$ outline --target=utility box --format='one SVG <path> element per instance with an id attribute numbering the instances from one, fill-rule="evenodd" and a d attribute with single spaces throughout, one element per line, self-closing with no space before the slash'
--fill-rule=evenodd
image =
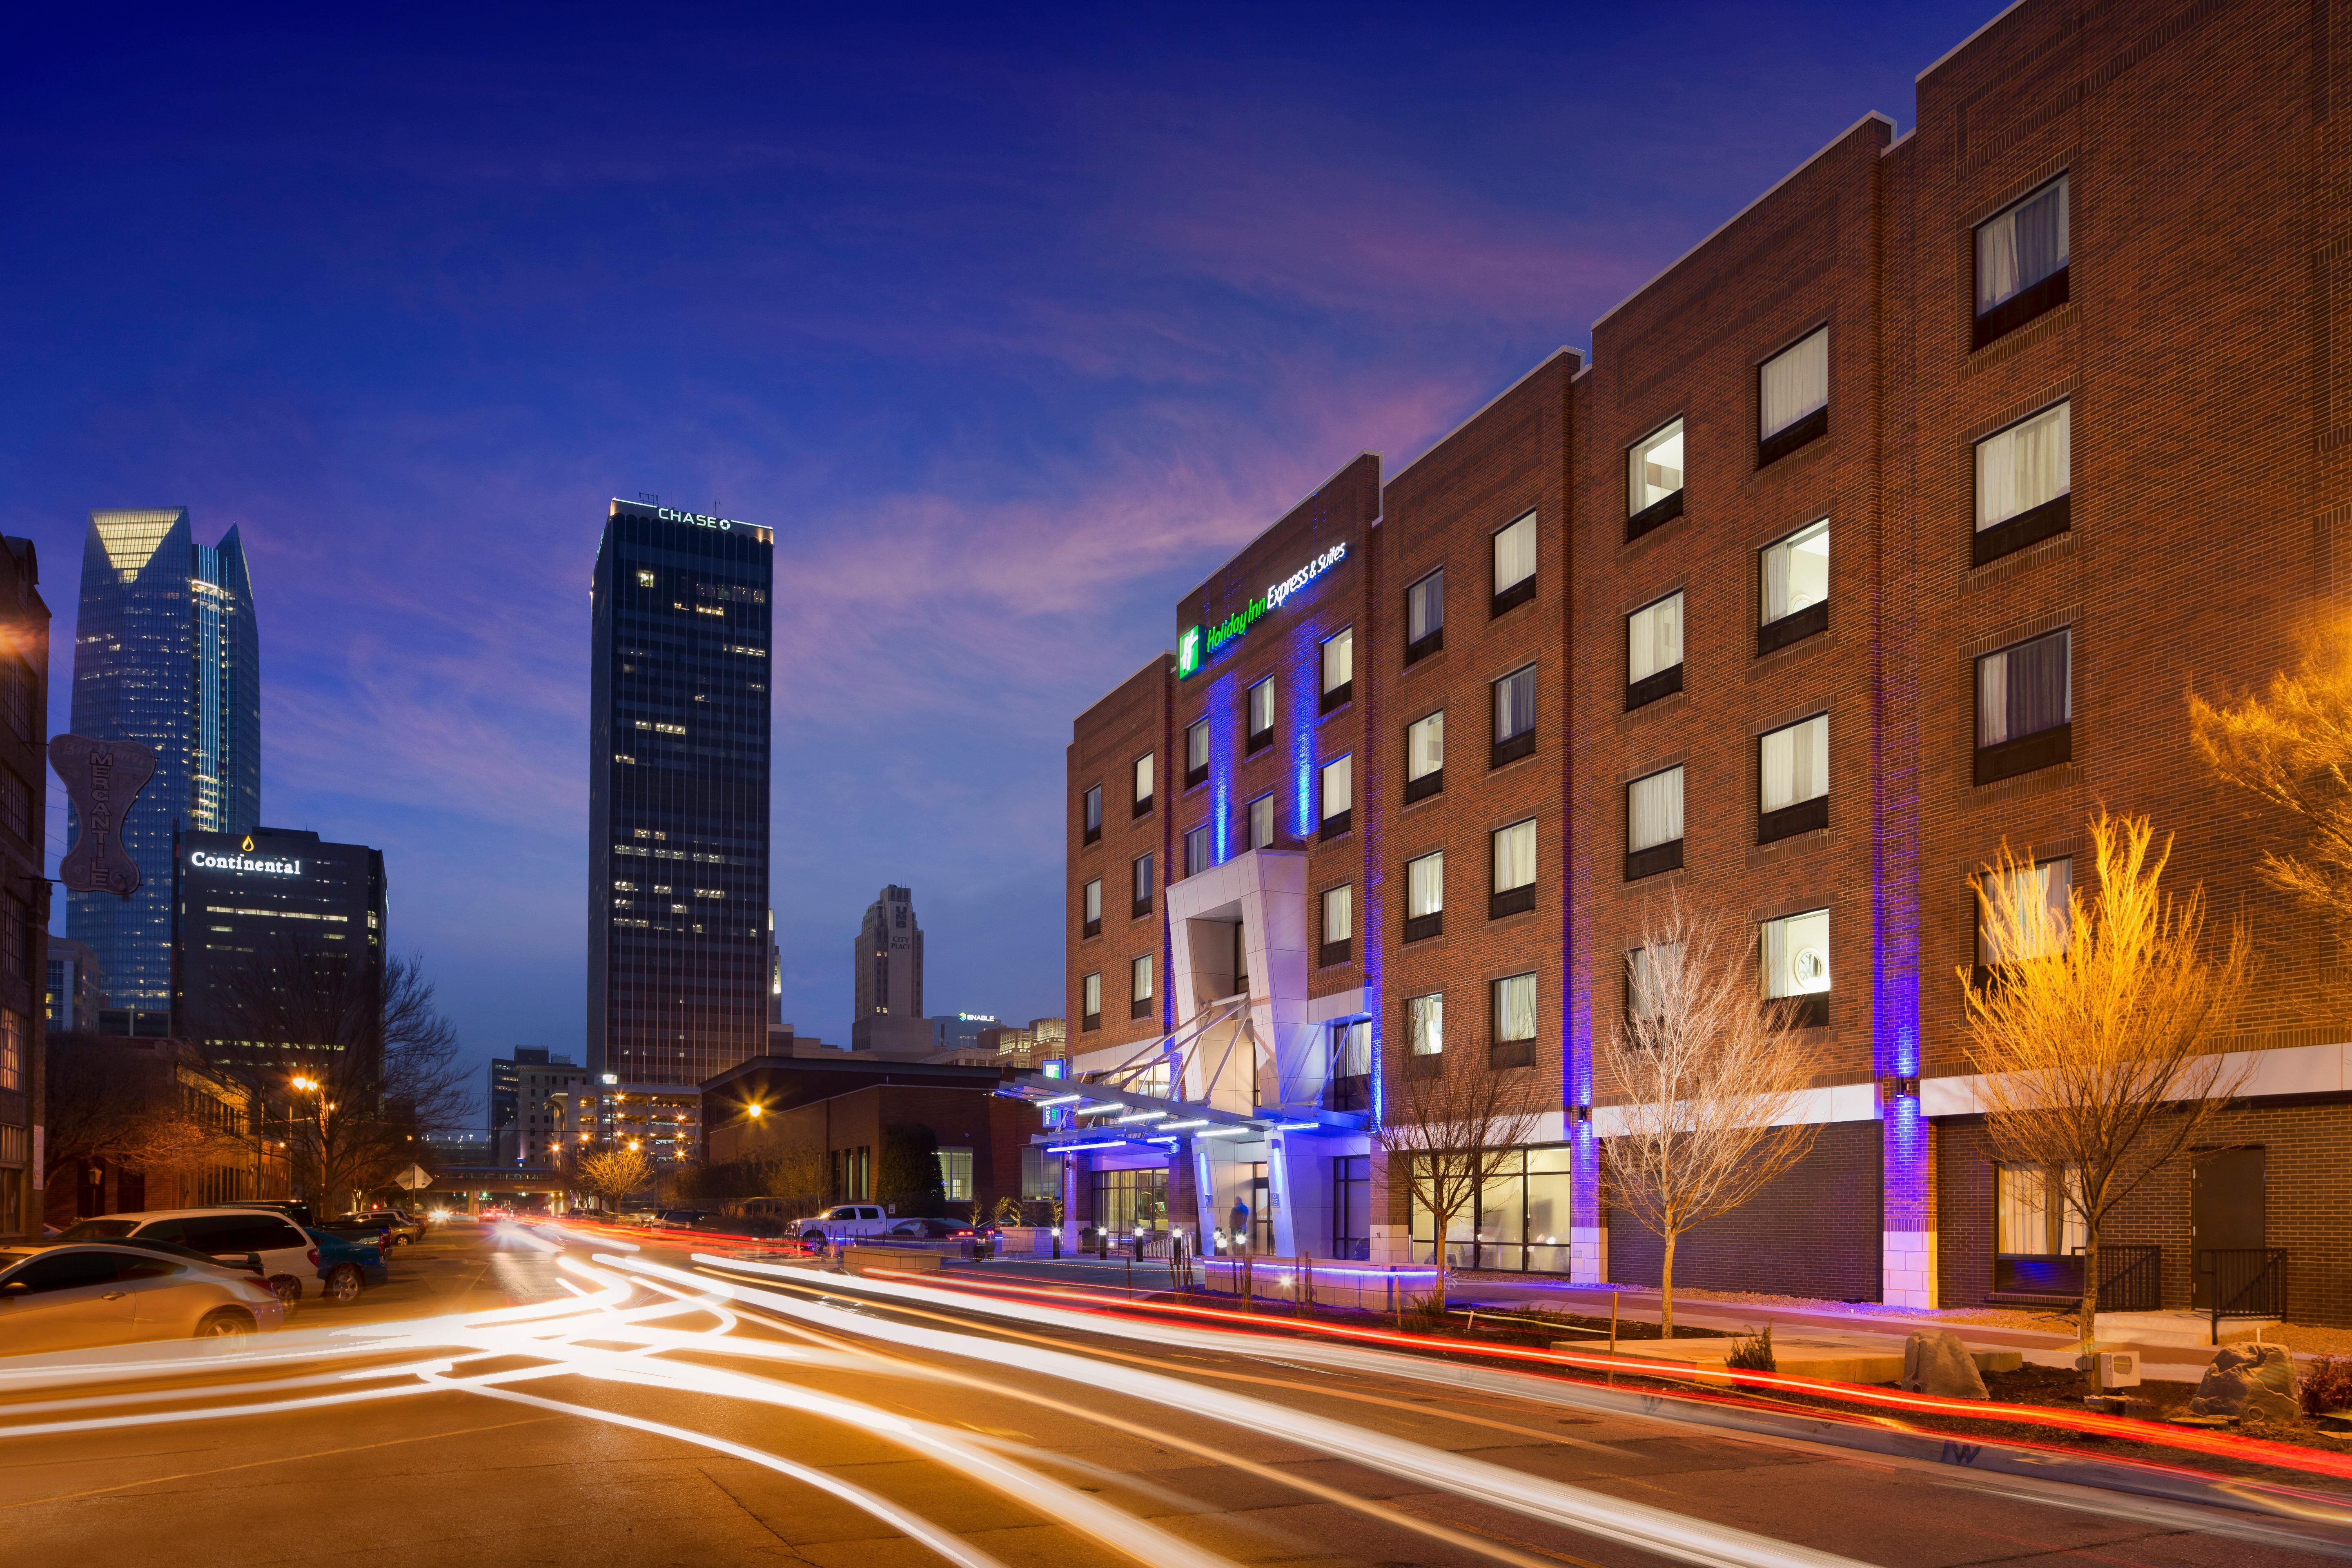
<path id="1" fill-rule="evenodd" d="M 2141 1379 L 2137 1352 L 2104 1352 L 2097 1354 L 2097 1369 L 2098 1387 L 2111 1389 L 2139 1386 Z"/>

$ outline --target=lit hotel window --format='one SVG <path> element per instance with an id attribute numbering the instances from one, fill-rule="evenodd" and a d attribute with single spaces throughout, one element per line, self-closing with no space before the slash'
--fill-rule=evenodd
<path id="1" fill-rule="evenodd" d="M 1531 664 L 1493 683 L 1495 724 L 1489 767 L 1499 766 L 1534 753 L 1537 742 L 1537 699 L 1536 667 Z"/>
<path id="2" fill-rule="evenodd" d="M 1247 806 L 1248 845 L 1253 850 L 1271 847 L 1275 842 L 1276 821 L 1275 795 L 1267 795 L 1254 799 Z"/>
<path id="3" fill-rule="evenodd" d="M 1435 1057 L 1442 1053 L 1444 1047 L 1444 1012 L 1442 994 L 1430 994 L 1408 998 L 1406 1004 L 1411 1054 L 1415 1057 Z"/>
<path id="4" fill-rule="evenodd" d="M 1444 874 L 1444 854 L 1436 852 L 1412 859 L 1405 864 L 1407 889 L 1403 940 L 1410 942 L 1443 933 Z"/>
<path id="5" fill-rule="evenodd" d="M 1627 619 L 1627 678 L 1625 706 L 1627 712 L 1683 689 L 1683 595 L 1679 590 L 1632 613 Z"/>
<path id="6" fill-rule="evenodd" d="M 1624 878 L 1628 881 L 1681 868 L 1683 861 L 1684 769 L 1678 764 L 1633 781 L 1627 787 L 1627 839 Z"/>
<path id="7" fill-rule="evenodd" d="M 1088 1030 L 1098 1028 L 1100 1024 L 1101 1000 L 1101 977 L 1099 972 L 1085 975 L 1082 982 L 1082 1027 Z"/>
<path id="8" fill-rule="evenodd" d="M 1321 900 L 1322 930 L 1319 954 L 1319 964 L 1329 965 L 1348 962 L 1351 955 L 1352 921 L 1352 885 L 1343 884 L 1325 891 Z"/>
<path id="9" fill-rule="evenodd" d="M 1251 686 L 1247 692 L 1247 724 L 1245 748 L 1247 753 L 1254 753 L 1272 744 L 1274 737 L 1275 710 L 1275 687 L 1273 679 L 1268 677 Z"/>
<path id="10" fill-rule="evenodd" d="M 1329 838 L 1349 831 L 1351 825 L 1352 790 L 1352 755 L 1341 757 L 1324 765 L 1320 771 L 1320 837 Z"/>
<path id="11" fill-rule="evenodd" d="M 1349 702 L 1352 696 L 1352 627 L 1343 629 L 1322 643 L 1320 656 L 1320 712 L 1327 713 Z"/>
<path id="12" fill-rule="evenodd" d="M 1208 721 L 1202 720 L 1189 726 L 1186 732 L 1186 756 L 1187 760 L 1185 786 L 1188 790 L 1206 782 L 1210 763 L 1210 730 Z"/>
<path id="13" fill-rule="evenodd" d="M 1827 628 L 1831 529 L 1824 518 L 1769 545 L 1759 552 L 1759 655 L 1768 653 Z"/>
<path id="14" fill-rule="evenodd" d="M 1533 598 L 1536 592 L 1536 516 L 1532 510 L 1492 535 L 1493 594 L 1489 616 L 1497 616 Z"/>
<path id="15" fill-rule="evenodd" d="M 1819 1026 L 1827 1023 L 1830 988 L 1830 910 L 1823 909 L 1762 922 L 1761 938 L 1764 988 L 1767 998 L 1790 1002 L 1790 1026 Z"/>
<path id="16" fill-rule="evenodd" d="M 1625 538 L 1630 542 L 1682 514 L 1684 481 L 1684 422 L 1679 416 L 1628 448 L 1627 519 Z"/>
<path id="17" fill-rule="evenodd" d="M 1977 227 L 1975 234 L 1975 313 L 1971 349 L 1980 348 L 2045 312 L 2066 303 L 2069 298 L 2069 177 L 2063 174 Z"/>
<path id="18" fill-rule="evenodd" d="M 1210 868 L 1212 862 L 1213 843 L 1211 827 L 1203 826 L 1188 831 L 1184 837 L 1185 873 L 1188 877 L 1200 874 Z"/>
<path id="19" fill-rule="evenodd" d="M 1970 563 L 1979 565 L 2071 529 L 2071 403 L 2063 401 L 1977 442 L 1974 447 L 1975 520 Z"/>
<path id="20" fill-rule="evenodd" d="M 1759 742 L 1759 815 L 1758 843 L 1762 844 L 1828 826 L 1829 725 L 1827 714 L 1821 714 L 1762 735 Z"/>
<path id="21" fill-rule="evenodd" d="M 1444 647 L 1444 570 L 1430 573 L 1412 584 L 1407 591 L 1407 621 L 1408 641 L 1404 657 L 1407 667 Z"/>
<path id="22" fill-rule="evenodd" d="M 1489 1064 L 1496 1068 L 1532 1066 L 1538 1028 L 1537 974 L 1530 973 L 1499 979 L 1492 984 L 1490 1002 L 1492 1030 Z"/>
<path id="23" fill-rule="evenodd" d="M 1102 805 L 1100 785 L 1087 788 L 1083 796 L 1084 844 L 1093 844 L 1100 839 L 1102 828 Z"/>
<path id="24" fill-rule="evenodd" d="M 1408 752 L 1404 802 L 1408 805 L 1442 792 L 1444 754 L 1444 713 L 1441 710 L 1408 725 L 1407 746 Z"/>
<path id="25" fill-rule="evenodd" d="M 1101 881 L 1097 879 L 1089 880 L 1085 884 L 1082 896 L 1082 937 L 1090 938 L 1099 934 L 1101 922 Z"/>
<path id="26" fill-rule="evenodd" d="M 1132 815 L 1138 818 L 1149 814 L 1152 806 L 1154 759 L 1153 753 L 1147 753 L 1136 760 L 1134 766 L 1134 793 Z"/>
<path id="27" fill-rule="evenodd" d="M 1496 831 L 1491 835 L 1493 881 L 1490 895 L 1490 920 L 1531 910 L 1536 902 L 1538 824 L 1530 818 Z"/>
<path id="28" fill-rule="evenodd" d="M 1757 465 L 1760 468 L 1827 434 L 1829 391 L 1826 327 L 1817 330 L 1759 365 L 1758 372 L 1759 433 Z"/>

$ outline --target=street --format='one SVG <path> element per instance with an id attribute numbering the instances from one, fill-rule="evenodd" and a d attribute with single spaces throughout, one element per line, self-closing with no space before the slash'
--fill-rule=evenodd
<path id="1" fill-rule="evenodd" d="M 1539 1396 L 1432 1384 L 1431 1366 L 1338 1346 L 1322 1357 L 1226 1326 L 1102 1318 L 1099 1331 L 1033 1294 L 1006 1306 L 947 1299 L 968 1277 L 847 1279 L 751 1254 L 732 1261 L 703 1238 L 556 1231 L 454 1225 L 395 1258 L 394 1284 L 347 1310 L 310 1309 L 283 1333 L 217 1348 L 183 1343 L 0 1363 L 0 1504 L 11 1561 L 96 1563 L 2292 1563 L 2352 1555 L 2318 1525 L 1720 1434 L 1662 1415 L 1598 1414 Z M 1000 1291 L 1041 1288 L 998 1275 Z"/>

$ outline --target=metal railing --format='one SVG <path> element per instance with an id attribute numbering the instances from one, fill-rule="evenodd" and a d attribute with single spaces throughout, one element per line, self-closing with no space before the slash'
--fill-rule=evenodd
<path id="1" fill-rule="evenodd" d="M 2285 1316 L 2287 1284 L 2287 1252 L 2284 1249 L 2258 1248 L 2200 1249 L 2196 1253 L 2197 1272 L 2209 1277 L 2212 1343 L 2219 1344 L 2219 1326 L 2223 1319 L 2282 1319 Z"/>
<path id="2" fill-rule="evenodd" d="M 2100 1265 L 2097 1300 L 2099 1311 L 2154 1311 L 2161 1310 L 2161 1248 L 2158 1245 L 2103 1242 L 2100 1248 Z"/>

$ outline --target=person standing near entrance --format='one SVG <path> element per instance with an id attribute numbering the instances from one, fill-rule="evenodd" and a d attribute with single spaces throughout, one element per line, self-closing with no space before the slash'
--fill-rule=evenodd
<path id="1" fill-rule="evenodd" d="M 1236 1197 L 1229 1217 L 1229 1248 L 1234 1252 L 1238 1253 L 1247 1249 L 1251 1210 L 1244 1201 Z"/>

